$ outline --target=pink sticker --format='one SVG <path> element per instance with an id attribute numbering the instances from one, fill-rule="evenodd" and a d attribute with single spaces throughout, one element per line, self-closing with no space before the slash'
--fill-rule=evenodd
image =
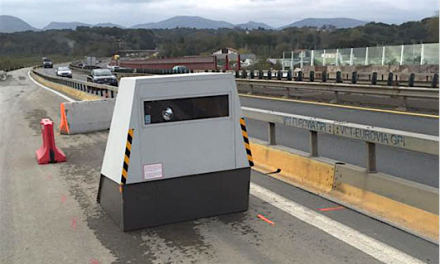
<path id="1" fill-rule="evenodd" d="M 64 195 L 61 195 L 61 201 L 63 204 L 66 200 L 68 198 Z"/>
<path id="2" fill-rule="evenodd" d="M 158 163 L 156 164 L 144 165 L 144 179 L 146 180 L 150 179 L 159 178 L 163 177 L 163 170 L 162 163 Z"/>
<path id="3" fill-rule="evenodd" d="M 77 222 L 75 218 L 72 218 L 71 224 L 71 228 L 74 229 L 76 229 L 77 225 Z"/>

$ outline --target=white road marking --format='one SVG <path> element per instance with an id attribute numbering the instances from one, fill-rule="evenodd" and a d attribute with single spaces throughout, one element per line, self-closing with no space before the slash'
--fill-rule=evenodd
<path id="1" fill-rule="evenodd" d="M 424 263 L 424 262 L 368 236 L 329 218 L 281 196 L 265 188 L 251 182 L 250 187 L 250 193 L 264 201 L 293 216 L 305 222 L 352 246 L 378 260 L 384 263 L 396 264 L 409 263 L 413 264 Z"/>
<path id="2" fill-rule="evenodd" d="M 73 102 L 77 101 L 59 92 L 45 86 L 39 83 L 32 78 L 30 74 L 30 71 L 28 71 L 28 76 L 32 82 L 33 82 L 37 85 L 43 88 L 44 89 L 45 89 L 52 92 L 65 99 L 69 101 L 69 102 Z"/>

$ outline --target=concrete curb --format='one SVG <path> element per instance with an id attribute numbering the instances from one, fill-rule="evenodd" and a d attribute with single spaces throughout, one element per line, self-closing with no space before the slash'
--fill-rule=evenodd
<path id="1" fill-rule="evenodd" d="M 280 169 L 279 173 L 272 173 L 268 175 L 300 188 L 316 194 L 403 230 L 429 241 L 438 244 L 439 230 L 439 189 L 412 182 L 381 173 L 373 174 L 366 173 L 364 168 L 345 164 L 321 158 L 312 158 L 295 150 L 280 146 L 272 146 L 260 140 L 251 139 L 251 146 L 256 170 L 265 173 L 273 172 Z"/>

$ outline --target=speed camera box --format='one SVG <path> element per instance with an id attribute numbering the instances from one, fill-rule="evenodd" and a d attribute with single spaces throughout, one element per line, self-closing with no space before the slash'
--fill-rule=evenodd
<path id="1" fill-rule="evenodd" d="M 104 157 L 98 194 L 98 200 L 103 208 L 123 230 L 130 230 L 187 220 L 247 210 L 248 205 L 251 157 L 247 135 L 233 75 L 216 73 L 178 75 L 123 78 L 120 84 Z"/>

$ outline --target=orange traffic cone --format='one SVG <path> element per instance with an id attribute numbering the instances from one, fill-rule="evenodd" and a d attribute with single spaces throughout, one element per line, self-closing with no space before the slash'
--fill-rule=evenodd
<path id="1" fill-rule="evenodd" d="M 60 133 L 64 134 L 68 134 L 70 133 L 69 128 L 65 111 L 65 108 L 64 103 L 61 103 L 60 106 L 61 119 L 60 124 L 60 128 L 59 126 Z"/>

